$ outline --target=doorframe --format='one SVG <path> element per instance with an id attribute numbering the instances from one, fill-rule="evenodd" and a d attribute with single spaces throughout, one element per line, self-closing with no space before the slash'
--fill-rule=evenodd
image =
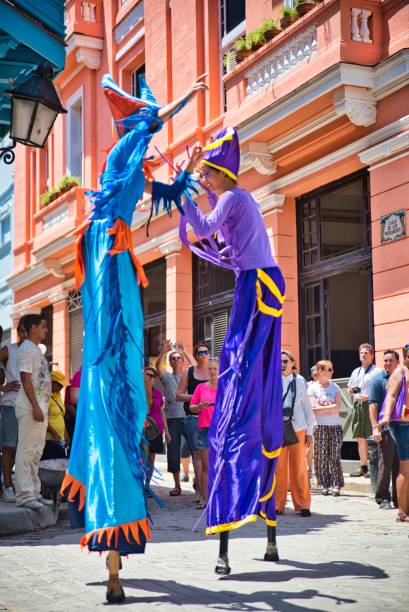
<path id="1" fill-rule="evenodd" d="M 297 254 L 298 272 L 299 333 L 300 345 L 300 371 L 306 373 L 312 364 L 308 364 L 307 330 L 305 325 L 306 315 L 304 291 L 309 285 L 323 281 L 325 312 L 326 319 L 324 328 L 327 335 L 322 344 L 328 353 L 329 358 L 331 347 L 329 333 L 329 313 L 327 305 L 325 279 L 356 269 L 367 269 L 372 271 L 371 211 L 370 206 L 370 183 L 368 169 L 363 169 L 325 185 L 296 199 Z M 317 264 L 312 264 L 307 271 L 303 271 L 302 250 L 302 222 L 300 207 L 304 201 L 312 199 L 351 182 L 359 178 L 363 178 L 363 197 L 366 204 L 363 214 L 364 235 L 363 242 L 368 242 L 363 247 L 349 253 L 321 261 Z M 368 341 L 374 346 L 373 281 L 373 275 L 371 272 L 368 276 L 368 322 L 369 326 L 368 335 Z M 319 220 L 317 230 L 318 246 L 321 250 L 321 209 L 318 204 Z"/>

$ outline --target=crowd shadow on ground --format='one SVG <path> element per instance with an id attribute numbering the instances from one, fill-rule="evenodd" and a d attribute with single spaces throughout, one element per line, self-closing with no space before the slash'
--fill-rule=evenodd
<path id="1" fill-rule="evenodd" d="M 297 612 L 306 611 L 305 603 L 314 599 L 314 610 L 328 610 L 329 600 L 333 605 L 356 604 L 358 600 L 327 594 L 316 588 L 300 590 L 275 590 L 267 587 L 263 590 L 256 590 L 251 593 L 239 593 L 231 584 L 231 590 L 212 590 L 171 580 L 143 579 L 122 579 L 127 597 L 123 605 L 136 604 L 143 606 L 148 604 L 182 606 L 204 606 L 212 609 L 233 610 L 244 612 L 258 610 L 278 610 L 282 612 Z M 219 584 L 229 582 L 235 583 L 250 582 L 256 584 L 260 582 L 273 584 L 287 582 L 294 579 L 318 579 L 347 577 L 374 580 L 385 579 L 389 577 L 383 570 L 373 565 L 344 561 L 335 561 L 327 563 L 307 563 L 283 560 L 283 564 L 294 568 L 234 574 L 220 579 Z M 136 596 L 132 595 L 132 588 L 152 595 L 142 594 Z M 103 586 L 104 582 L 91 582 L 88 586 Z M 293 602 L 297 599 L 301 605 Z"/>
<path id="2" fill-rule="evenodd" d="M 210 539 L 204 534 L 205 524 L 205 516 L 199 524 L 196 524 L 202 513 L 195 508 L 193 493 L 187 492 L 182 496 L 169 499 L 168 488 L 156 488 L 158 496 L 166 507 L 159 507 L 153 499 L 149 500 L 149 509 L 152 520 L 152 543 L 192 542 Z M 0 537 L 0 547 L 9 546 L 12 539 L 14 546 L 30 546 L 78 544 L 83 531 L 76 529 L 71 530 L 67 518 L 63 518 L 54 526 L 44 530 Z M 303 535 L 320 531 L 330 526 L 348 521 L 343 514 L 318 514 L 312 509 L 312 516 L 307 518 L 301 517 L 292 510 L 287 510 L 286 514 L 278 517 L 277 533 L 279 538 L 291 535 Z M 230 539 L 266 538 L 266 531 L 264 523 L 261 519 L 244 526 L 239 530 L 230 532 Z M 217 536 L 211 536 L 211 540 L 217 541 Z M 263 542 L 260 554 L 264 545 Z"/>

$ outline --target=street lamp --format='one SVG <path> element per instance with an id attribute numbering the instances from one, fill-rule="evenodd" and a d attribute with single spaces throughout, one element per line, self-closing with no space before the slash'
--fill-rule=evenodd
<path id="1" fill-rule="evenodd" d="M 51 63 L 46 61 L 39 65 L 33 75 L 13 90 L 4 93 L 11 97 L 11 120 L 10 137 L 13 141 L 13 145 L 7 148 L 3 154 L 5 158 L 5 163 L 13 163 L 15 155 L 13 149 L 17 141 L 28 146 L 42 148 L 46 141 L 58 114 L 67 112 L 62 106 L 52 82 L 54 71 Z M 7 153 L 9 154 L 6 160 Z"/>

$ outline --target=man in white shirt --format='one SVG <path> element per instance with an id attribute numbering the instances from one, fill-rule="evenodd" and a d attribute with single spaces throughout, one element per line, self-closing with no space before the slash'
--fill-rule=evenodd
<path id="1" fill-rule="evenodd" d="M 18 348 L 24 340 L 27 335 L 22 323 L 23 319 L 21 319 L 17 327 L 18 343 L 10 343 L 0 349 L 0 363 L 5 366 L 5 383 L 0 389 L 1 393 L 0 404 L 0 445 L 2 449 L 2 453 L 1 462 L 2 466 L 4 483 L 3 502 L 14 502 L 15 498 L 12 483 L 12 468 L 14 464 L 15 455 L 18 437 L 18 424 L 15 412 L 15 402 L 20 385 L 20 377 L 17 365 L 17 354 Z"/>
<path id="2" fill-rule="evenodd" d="M 16 416 L 18 421 L 18 440 L 15 469 L 16 473 L 15 485 L 16 491 L 16 505 L 36 510 L 45 505 L 52 505 L 51 500 L 45 500 L 41 495 L 41 484 L 38 474 L 39 464 L 45 443 L 48 419 L 48 404 L 51 391 L 51 383 L 48 364 L 38 345 L 45 339 L 47 332 L 46 321 L 39 315 L 27 315 L 22 322 L 27 334 L 27 338 L 18 349 L 17 360 L 21 381 L 21 386 L 18 392 L 15 403 Z"/>
<path id="3" fill-rule="evenodd" d="M 290 491 L 295 510 L 303 517 L 310 517 L 311 495 L 307 470 L 306 449 L 311 446 L 313 430 L 316 422 L 309 398 L 307 394 L 307 387 L 303 377 L 292 372 L 296 362 L 294 355 L 288 351 L 281 351 L 283 394 L 283 408 L 293 409 L 292 423 L 298 440 L 296 444 L 282 448 L 276 468 L 276 484 L 275 495 L 276 511 L 279 515 L 284 513 L 287 496 L 288 484 L 288 477 L 290 477 Z M 295 389 L 295 398 L 292 390 Z"/>
<path id="4" fill-rule="evenodd" d="M 373 346 L 367 343 L 362 343 L 359 348 L 359 358 L 361 362 L 361 366 L 355 369 L 352 373 L 348 383 L 348 393 L 350 393 L 353 399 L 353 404 L 352 437 L 357 440 L 361 467 L 355 472 L 350 476 L 363 476 L 369 478 L 368 465 L 368 459 L 367 438 L 372 435 L 372 425 L 370 420 L 368 399 L 372 382 L 378 375 L 382 373 L 382 370 L 374 365 L 374 350 Z"/>

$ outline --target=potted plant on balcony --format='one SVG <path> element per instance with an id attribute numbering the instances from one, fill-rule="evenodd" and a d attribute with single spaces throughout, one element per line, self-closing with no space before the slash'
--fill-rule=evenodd
<path id="1" fill-rule="evenodd" d="M 296 9 L 298 16 L 300 17 L 304 16 L 304 15 L 315 7 L 315 0 L 297 0 Z"/>
<path id="2" fill-rule="evenodd" d="M 242 37 L 235 41 L 234 46 L 236 53 L 236 62 L 239 63 L 248 57 L 251 53 L 251 44 L 249 47 L 249 42 L 246 37 Z"/>
<path id="3" fill-rule="evenodd" d="M 269 19 L 265 19 L 257 30 L 261 32 L 265 40 L 266 41 L 270 40 L 281 32 L 280 28 L 278 28 L 276 23 L 274 19 L 270 18 Z"/>
<path id="4" fill-rule="evenodd" d="M 262 32 L 260 28 L 259 29 L 251 32 L 246 35 L 246 39 L 248 46 L 252 52 L 253 51 L 257 50 L 260 48 L 265 44 L 266 40 L 266 39 L 263 32 Z"/>
<path id="5" fill-rule="evenodd" d="M 60 194 L 61 195 L 66 192 L 70 190 L 72 188 L 80 185 L 80 181 L 79 177 L 73 176 L 65 176 L 60 182 L 58 186 Z"/>
<path id="6" fill-rule="evenodd" d="M 298 16 L 296 9 L 288 7 L 283 7 L 281 13 L 282 16 L 280 20 L 280 25 L 282 29 L 285 29 L 297 20 Z"/>

